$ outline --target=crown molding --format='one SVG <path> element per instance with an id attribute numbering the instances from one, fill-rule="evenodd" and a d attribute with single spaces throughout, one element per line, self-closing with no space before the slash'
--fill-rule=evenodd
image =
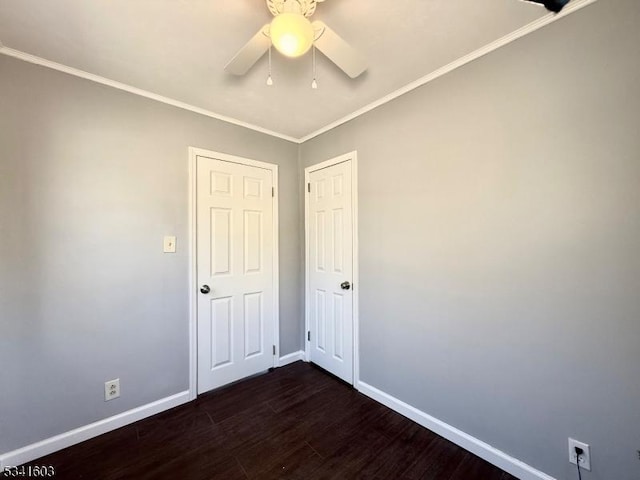
<path id="1" fill-rule="evenodd" d="M 333 129 L 383 105 L 432 81 L 483 56 L 488 54 L 561 18 L 565 17 L 597 1 L 598 0 L 573 0 L 558 14 L 550 13 L 474 51 L 444 66 L 365 106 L 344 117 L 329 124 L 299 139 L 301 144 Z"/>
<path id="2" fill-rule="evenodd" d="M 1 54 L 78 77 L 107 86 L 189 111 L 271 136 L 295 143 L 299 143 L 299 139 L 227 116 L 177 100 L 135 87 L 94 74 L 58 63 L 30 54 L 14 49 L 5 46 L 0 43 L 0 54 Z"/>
<path id="3" fill-rule="evenodd" d="M 298 138 L 274 131 L 183 102 L 135 87 L 94 74 L 58 63 L 5 46 L 0 42 L 0 53 L 18 59 L 85 79 L 202 115 L 268 135 L 298 144 L 304 143 L 387 103 L 424 85 L 442 76 L 541 28 L 598 1 L 599 0 L 572 0 L 559 14 L 550 13 L 446 65 L 343 117 L 305 136 Z"/>

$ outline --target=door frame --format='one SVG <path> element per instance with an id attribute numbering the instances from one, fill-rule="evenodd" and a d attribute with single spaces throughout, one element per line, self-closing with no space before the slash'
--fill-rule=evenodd
<path id="1" fill-rule="evenodd" d="M 351 278 L 353 299 L 353 312 L 352 316 L 353 326 L 353 385 L 357 390 L 359 383 L 359 288 L 358 233 L 358 170 L 357 151 L 353 151 L 305 168 L 304 184 L 303 188 L 305 203 L 304 221 L 305 227 L 305 307 L 304 354 L 305 361 L 310 362 L 310 343 L 307 336 L 310 326 L 310 271 L 309 267 L 310 263 L 309 230 L 309 197 L 307 189 L 311 173 L 326 168 L 349 161 L 351 162 L 352 170 L 352 233 L 353 245 L 352 258 L 353 278 Z"/>
<path id="2" fill-rule="evenodd" d="M 198 293 L 197 268 L 197 157 L 200 156 L 223 161 L 270 170 L 273 176 L 274 195 L 272 196 L 273 208 L 273 274 L 274 290 L 273 303 L 274 325 L 274 342 L 276 350 L 273 360 L 273 368 L 279 366 L 280 343 L 279 292 L 279 228 L 278 207 L 279 203 L 278 172 L 278 165 L 214 151 L 193 147 L 188 147 L 189 161 L 188 213 L 189 275 L 189 400 L 197 399 L 197 356 L 198 350 L 197 327 L 197 303 Z"/>

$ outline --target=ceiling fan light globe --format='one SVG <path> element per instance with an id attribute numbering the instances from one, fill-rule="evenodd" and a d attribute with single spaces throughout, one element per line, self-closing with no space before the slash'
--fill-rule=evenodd
<path id="1" fill-rule="evenodd" d="M 314 39 L 314 30 L 309 20 L 301 14 L 293 13 L 282 13 L 274 18 L 270 27 L 270 34 L 273 45 L 279 52 L 286 56 L 294 58 L 305 54 L 312 46 Z"/>

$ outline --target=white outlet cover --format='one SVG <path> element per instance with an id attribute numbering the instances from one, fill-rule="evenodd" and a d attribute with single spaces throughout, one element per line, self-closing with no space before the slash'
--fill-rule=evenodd
<path id="1" fill-rule="evenodd" d="M 588 444 L 569 438 L 568 441 L 569 453 L 569 457 L 570 463 L 577 465 L 577 457 L 575 451 L 575 447 L 579 447 L 584 451 L 580 458 L 580 468 L 586 470 L 591 471 L 591 466 L 590 447 Z"/>
<path id="2" fill-rule="evenodd" d="M 105 401 L 113 400 L 114 399 L 120 397 L 120 386 L 119 379 L 116 379 L 105 382 Z"/>
<path id="3" fill-rule="evenodd" d="M 164 237 L 163 246 L 163 252 L 166 253 L 175 253 L 176 251 L 176 237 L 174 236 L 166 236 Z"/>

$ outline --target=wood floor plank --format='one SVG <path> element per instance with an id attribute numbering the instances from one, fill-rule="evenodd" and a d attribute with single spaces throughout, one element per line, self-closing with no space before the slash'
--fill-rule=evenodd
<path id="1" fill-rule="evenodd" d="M 274 480 L 278 479 L 301 480 L 306 480 L 310 478 L 311 474 L 317 470 L 322 465 L 323 459 L 307 444 L 303 444 L 277 460 L 273 466 L 256 474 L 254 478 L 262 480 Z"/>
<path id="2" fill-rule="evenodd" d="M 472 454 L 468 454 L 460 464 L 457 469 L 451 477 L 450 480 L 465 480 L 470 477 L 473 478 L 481 478 L 487 480 L 502 480 L 503 471 Z"/>
<path id="3" fill-rule="evenodd" d="M 346 478 L 360 478 L 359 472 L 381 452 L 388 443 L 386 437 L 375 431 L 370 430 L 358 435 L 358 439 L 354 438 L 342 444 L 332 452 L 331 456 L 325 457 L 319 469 L 314 472 L 309 478 L 309 480 L 338 480 Z M 362 448 L 363 444 L 368 447 Z"/>
<path id="4" fill-rule="evenodd" d="M 236 457 L 247 473 L 250 478 L 258 477 L 259 473 L 266 470 L 271 470 L 281 463 L 287 464 L 284 459 L 289 457 L 293 452 L 298 451 L 300 455 L 313 456 L 318 454 L 304 441 L 304 436 L 300 430 L 293 427 L 291 428 L 282 430 L 276 434 L 268 437 L 248 448 L 242 447 L 235 452 Z"/>
<path id="5" fill-rule="evenodd" d="M 407 480 L 447 480 L 455 471 L 463 459 L 467 452 L 441 437 L 436 437 L 416 459 L 416 460 L 405 468 L 398 477 Z"/>
<path id="6" fill-rule="evenodd" d="M 420 457 L 438 437 L 433 433 L 414 423 L 413 423 L 387 446 L 362 470 L 359 473 L 359 477 L 363 480 L 369 479 L 394 478 L 398 478 L 403 471 Z"/>
<path id="7" fill-rule="evenodd" d="M 513 477 L 362 394 L 316 367 L 302 362 L 292 364 L 200 396 L 194 401 L 34 461 L 31 465 L 53 465 L 58 479 L 145 480 L 274 480 L 278 479 L 301 480 L 515 480 Z"/>
<path id="8" fill-rule="evenodd" d="M 433 452 L 435 454 L 430 457 L 431 461 L 426 469 L 419 478 L 422 480 L 448 480 L 458 468 L 465 458 L 469 454 L 450 442 L 438 439 L 434 444 L 436 447 Z"/>
<path id="9" fill-rule="evenodd" d="M 226 436 L 227 448 L 233 451 L 252 448 L 254 446 L 277 434 L 293 429 L 297 423 L 295 419 L 272 411 L 266 402 L 256 406 L 253 411 L 246 411 L 238 415 L 228 418 L 219 424 L 224 431 Z"/>

